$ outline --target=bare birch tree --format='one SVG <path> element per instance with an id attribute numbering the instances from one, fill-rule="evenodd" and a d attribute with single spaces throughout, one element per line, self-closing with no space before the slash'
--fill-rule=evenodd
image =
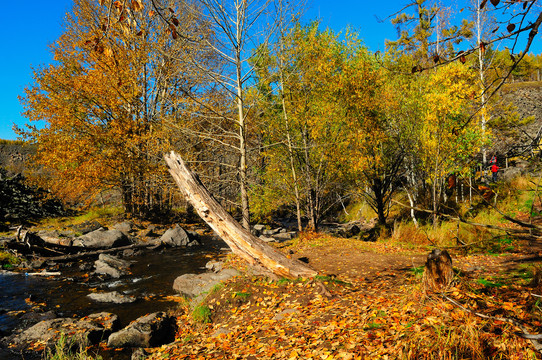
<path id="1" fill-rule="evenodd" d="M 250 120 L 254 118 L 254 105 L 248 92 L 253 84 L 253 65 L 261 55 L 260 49 L 266 47 L 273 37 L 277 28 L 275 1 L 239 0 L 230 1 L 220 0 L 199 0 L 201 16 L 205 18 L 215 37 L 213 42 L 207 41 L 206 46 L 219 57 L 224 65 L 220 72 L 205 68 L 201 68 L 202 75 L 207 78 L 209 82 L 215 84 L 227 94 L 230 104 L 216 114 L 232 125 L 233 132 L 228 135 L 236 141 L 230 146 L 238 155 L 237 176 L 241 206 L 243 227 L 248 229 L 250 224 L 248 159 L 250 150 L 248 145 Z"/>

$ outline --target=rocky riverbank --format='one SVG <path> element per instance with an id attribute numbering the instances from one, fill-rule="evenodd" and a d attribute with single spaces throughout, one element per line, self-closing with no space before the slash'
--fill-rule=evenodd
<path id="1" fill-rule="evenodd" d="M 152 225 L 143 228 L 131 222 L 117 223 L 108 228 L 95 221 L 60 229 L 31 229 L 0 240 L 8 248 L 16 244 L 26 248 L 26 260 L 11 271 L 0 274 L 6 281 L 0 283 L 15 292 L 3 291 L 0 313 L 0 359 L 20 359 L 21 353 L 28 359 L 41 358 L 44 348 L 52 346 L 60 340 L 61 334 L 76 337 L 76 341 L 93 345 L 99 343 L 110 348 L 125 348 L 158 346 L 171 340 L 175 331 L 175 321 L 166 311 L 180 301 L 172 286 L 176 277 L 188 273 L 199 274 L 205 271 L 205 263 L 224 255 L 224 244 L 203 228 L 186 229 L 179 225 L 167 227 Z M 66 254 L 51 256 L 42 256 L 41 249 L 61 248 L 76 250 Z"/>

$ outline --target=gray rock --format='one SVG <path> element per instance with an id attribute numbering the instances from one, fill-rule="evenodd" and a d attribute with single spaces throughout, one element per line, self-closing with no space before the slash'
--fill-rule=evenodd
<path id="1" fill-rule="evenodd" d="M 259 238 L 264 241 L 267 242 L 276 242 L 277 240 L 275 238 L 263 235 L 260 235 Z"/>
<path id="2" fill-rule="evenodd" d="M 130 221 L 126 221 L 124 222 L 115 224 L 112 228 L 120 231 L 127 235 L 133 230 L 134 224 Z"/>
<path id="3" fill-rule="evenodd" d="M 111 255 L 107 254 L 100 254 L 99 256 L 99 260 L 103 261 L 108 264 L 116 268 L 122 269 L 126 269 L 130 267 L 131 266 L 131 262 L 126 260 L 123 260 Z"/>
<path id="4" fill-rule="evenodd" d="M 290 240 L 295 236 L 295 232 L 281 232 L 274 235 L 272 236 L 276 239 L 282 241 Z"/>
<path id="5" fill-rule="evenodd" d="M 174 247 L 183 246 L 187 246 L 191 241 L 187 232 L 183 228 L 176 224 L 175 228 L 169 229 L 160 237 L 160 242 L 166 245 Z"/>
<path id="6" fill-rule="evenodd" d="M 110 335 L 108 339 L 108 346 L 113 348 L 136 347 L 147 348 L 160 346 L 174 341 L 174 337 L 176 330 L 176 322 L 174 317 L 170 316 L 163 312 L 157 312 L 139 318 L 123 329 Z"/>
<path id="7" fill-rule="evenodd" d="M 108 275 L 114 278 L 118 278 L 128 273 L 128 269 L 132 264 L 128 261 L 119 259 L 119 258 L 106 254 L 100 254 L 98 260 L 94 262 L 96 268 L 95 273 L 100 274 Z"/>
<path id="8" fill-rule="evenodd" d="M 18 320 L 20 322 L 21 328 L 27 328 L 34 325 L 40 321 L 56 319 L 58 315 L 52 311 L 43 312 L 43 313 L 31 311 L 22 315 Z"/>
<path id="9" fill-rule="evenodd" d="M 66 237 L 62 236 L 61 235 L 58 231 L 41 231 L 36 234 L 36 235 L 40 237 L 45 243 L 56 245 L 67 246 L 72 246 L 73 242 L 73 237 L 75 236 L 70 237 Z M 67 232 L 62 232 L 65 233 Z"/>
<path id="10" fill-rule="evenodd" d="M 345 228 L 345 237 L 350 238 L 355 236 L 359 234 L 361 231 L 360 227 L 356 224 L 347 224 Z"/>
<path id="11" fill-rule="evenodd" d="M 38 341 L 45 343 L 49 347 L 53 346 L 59 339 L 62 334 L 73 339 L 76 345 L 96 344 L 105 339 L 114 331 L 118 328 L 118 317 L 110 313 L 97 313 L 81 319 L 61 318 L 42 321 L 20 333 L 11 339 L 11 345 L 17 348 L 21 348 L 28 347 L 29 345 Z"/>
<path id="12" fill-rule="evenodd" d="M 179 293 L 190 298 L 193 298 L 204 292 L 211 290 L 215 285 L 232 277 L 239 275 L 239 271 L 232 269 L 224 269 L 217 273 L 187 274 L 182 275 L 176 278 L 173 285 L 173 289 Z"/>
<path id="13" fill-rule="evenodd" d="M 134 256 L 136 252 L 135 251 L 134 249 L 127 249 L 122 252 L 123 257 L 129 257 Z"/>
<path id="14" fill-rule="evenodd" d="M 261 235 L 263 230 L 265 229 L 265 225 L 260 224 L 255 224 L 251 230 L 251 233 L 256 236 L 260 236 Z"/>
<path id="15" fill-rule="evenodd" d="M 279 232 L 280 231 L 280 227 L 279 229 L 275 229 L 269 230 L 265 229 L 261 231 L 261 234 L 267 236 L 272 236 Z"/>
<path id="16" fill-rule="evenodd" d="M 73 245 L 76 246 L 90 248 L 110 248 L 123 246 L 131 244 L 131 240 L 125 234 L 118 230 L 111 230 L 99 229 L 77 238 L 73 241 Z"/>
<path id="17" fill-rule="evenodd" d="M 508 182 L 519 176 L 523 173 L 523 169 L 516 167 L 511 167 L 506 169 L 505 169 L 501 172 L 499 172 L 498 176 L 498 180 L 502 180 L 506 182 Z"/>
<path id="18" fill-rule="evenodd" d="M 29 265 L 30 268 L 34 269 L 38 269 L 44 267 L 45 263 L 45 261 L 41 260 L 33 260 Z"/>
<path id="19" fill-rule="evenodd" d="M 86 295 L 91 299 L 98 302 L 114 303 L 119 304 L 128 303 L 132 303 L 137 300 L 135 297 L 121 294 L 116 291 L 111 292 L 103 293 L 93 293 Z"/>
<path id="20" fill-rule="evenodd" d="M 98 260 L 96 261 L 95 262 L 95 273 L 97 274 L 108 275 L 112 277 L 113 278 L 119 278 L 127 273 L 123 271 L 114 267 L 103 261 L 99 260 Z"/>
<path id="21" fill-rule="evenodd" d="M 153 237 L 157 236 L 156 232 L 156 226 L 152 225 L 150 225 L 147 229 L 143 230 L 140 234 L 141 237 Z"/>
<path id="22" fill-rule="evenodd" d="M 205 268 L 209 270 L 214 272 L 218 272 L 222 270 L 223 268 L 224 263 L 220 261 L 212 260 L 208 262 L 207 262 L 205 266 Z"/>
<path id="23" fill-rule="evenodd" d="M 60 232 L 57 230 L 40 230 L 35 234 L 43 238 L 44 237 L 53 237 L 57 238 L 60 236 Z"/>
<path id="24" fill-rule="evenodd" d="M 192 240 L 191 242 L 187 244 L 187 247 L 200 246 L 201 246 L 201 243 L 197 240 Z"/>

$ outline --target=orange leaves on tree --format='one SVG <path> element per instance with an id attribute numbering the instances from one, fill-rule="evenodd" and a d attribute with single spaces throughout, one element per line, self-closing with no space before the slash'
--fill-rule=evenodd
<path id="1" fill-rule="evenodd" d="M 135 11 L 142 11 L 144 9 L 144 5 L 142 4 L 141 0 L 132 0 L 131 3 L 131 8 Z"/>
<path id="2" fill-rule="evenodd" d="M 116 0 L 118 1 L 114 1 L 113 6 L 119 11 L 121 11 L 123 8 L 124 7 L 123 2 Z"/>
<path id="3" fill-rule="evenodd" d="M 133 204 L 129 208 L 142 209 L 150 205 L 151 200 L 158 210 L 158 199 L 169 199 L 163 193 L 169 187 L 163 182 L 170 179 L 160 161 L 161 155 L 169 150 L 173 129 L 165 126 L 169 115 L 163 104 L 174 104 L 166 97 L 177 91 L 167 87 L 170 83 L 156 82 L 161 88 L 158 98 L 154 95 L 144 96 L 146 91 L 152 91 L 151 83 L 158 76 L 156 54 L 161 52 L 169 39 L 158 36 L 152 41 L 144 37 L 142 28 L 138 29 L 130 17 L 145 9 L 142 0 L 112 2 L 112 6 L 119 11 L 120 22 L 109 22 L 109 9 L 94 2 L 77 2 L 68 21 L 70 25 L 53 46 L 55 64 L 35 72 L 35 86 L 26 90 L 22 101 L 26 110 L 26 116 L 31 120 L 43 120 L 47 124 L 44 128 L 29 127 L 25 135 L 38 143 L 37 163 L 48 168 L 52 175 L 47 181 L 50 188 L 68 202 L 90 201 L 96 193 L 113 188 L 122 189 L 127 192 L 123 199 Z M 158 22 L 145 23 L 144 32 L 162 34 L 166 26 Z M 164 59 L 162 71 L 175 68 L 170 59 Z M 104 33 L 97 34 L 93 24 L 108 24 L 99 26 Z M 145 99 L 153 98 L 153 102 L 144 104 Z M 153 48 L 162 50 L 153 53 Z"/>

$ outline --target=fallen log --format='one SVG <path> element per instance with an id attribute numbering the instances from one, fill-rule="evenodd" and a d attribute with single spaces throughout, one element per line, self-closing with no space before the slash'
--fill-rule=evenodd
<path id="1" fill-rule="evenodd" d="M 180 156 L 173 151 L 164 156 L 170 172 L 182 192 L 201 218 L 225 241 L 235 254 L 237 254 L 253 266 L 262 267 L 276 276 L 285 278 L 312 277 L 318 273 L 301 262 L 290 258 L 264 242 L 245 229 L 216 201 L 197 177 L 189 170 Z"/>
<path id="2" fill-rule="evenodd" d="M 14 250 L 24 255 L 52 256 L 63 254 L 65 254 L 65 252 L 46 246 L 38 244 L 34 244 L 26 242 L 22 242 L 13 240 L 11 241 L 6 241 L 2 242 L 3 247 L 8 248 L 6 249 Z"/>
<path id="3" fill-rule="evenodd" d="M 25 273 L 26 276 L 43 276 L 47 277 L 52 276 L 57 276 L 61 275 L 61 272 L 51 272 L 43 271 L 41 272 Z"/>

